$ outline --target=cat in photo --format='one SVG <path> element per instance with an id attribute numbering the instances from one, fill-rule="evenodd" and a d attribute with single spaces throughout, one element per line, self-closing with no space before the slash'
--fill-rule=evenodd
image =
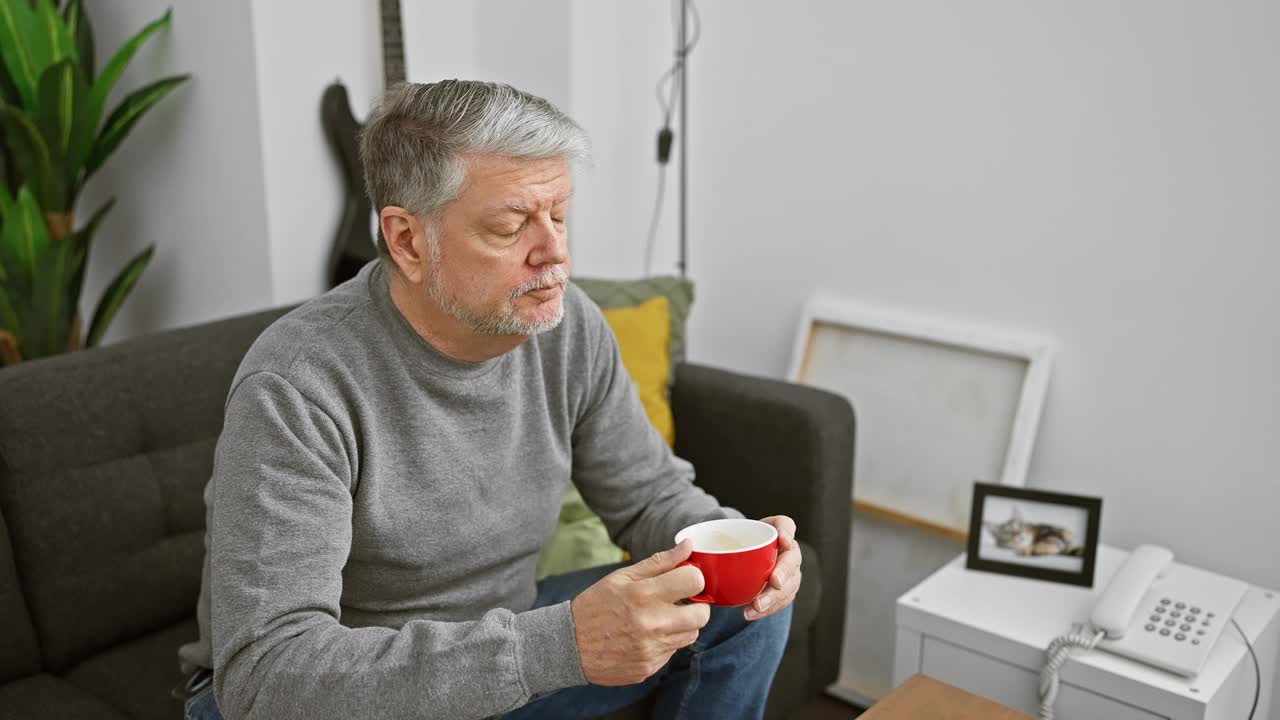
<path id="1" fill-rule="evenodd" d="M 1029 523 L 1024 520 L 1019 508 L 1015 504 L 1009 519 L 1002 523 L 984 522 L 984 526 L 995 538 L 997 546 L 1015 551 L 1020 556 L 1038 556 L 1055 555 L 1080 557 L 1083 553 L 1083 547 L 1074 543 L 1072 530 L 1060 526 L 1036 523 Z"/>

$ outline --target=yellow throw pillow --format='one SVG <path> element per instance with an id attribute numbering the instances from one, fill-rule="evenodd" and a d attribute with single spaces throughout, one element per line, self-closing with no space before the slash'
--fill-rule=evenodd
<path id="1" fill-rule="evenodd" d="M 602 310 L 604 316 L 614 333 L 620 349 L 623 363 L 632 380 L 650 421 L 670 447 L 674 442 L 674 421 L 667 395 L 667 389 L 670 371 L 669 353 L 670 339 L 670 327 L 668 299 L 658 295 L 636 306 Z"/>

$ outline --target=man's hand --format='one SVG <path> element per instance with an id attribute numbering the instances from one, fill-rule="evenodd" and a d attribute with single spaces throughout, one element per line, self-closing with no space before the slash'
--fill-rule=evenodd
<path id="1" fill-rule="evenodd" d="M 571 602 L 571 610 L 584 676 L 592 685 L 617 686 L 639 683 L 657 672 L 676 651 L 695 642 L 699 631 L 710 619 L 710 605 L 677 603 L 702 591 L 704 582 L 701 572 L 693 566 L 678 567 L 691 553 L 692 544 L 687 540 L 672 549 L 658 553 L 638 563 L 611 573 L 584 591 Z"/>
<path id="2" fill-rule="evenodd" d="M 794 521 L 786 516 L 772 516 L 760 520 L 776 527 L 779 537 L 779 553 L 776 565 L 765 588 L 744 611 L 744 617 L 749 621 L 761 619 L 782 610 L 793 602 L 799 589 L 801 581 L 801 549 L 794 538 L 796 527 Z"/>

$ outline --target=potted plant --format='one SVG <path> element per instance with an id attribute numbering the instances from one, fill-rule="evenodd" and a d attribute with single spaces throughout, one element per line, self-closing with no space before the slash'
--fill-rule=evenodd
<path id="1" fill-rule="evenodd" d="M 78 308 L 92 237 L 114 201 L 110 199 L 76 230 L 72 211 L 81 189 L 125 138 L 141 116 L 190 76 L 183 74 L 160 79 L 127 95 L 107 114 L 107 97 L 139 47 L 150 37 L 170 24 L 171 10 L 145 27 L 118 49 L 102 69 L 95 73 L 93 33 L 81 0 L 71 0 L 60 10 L 54 0 L 0 0 L 0 199 L 0 363 L 7 364 L 96 345 L 151 258 L 155 246 L 150 246 L 126 263 L 101 296 L 83 339 Z"/>

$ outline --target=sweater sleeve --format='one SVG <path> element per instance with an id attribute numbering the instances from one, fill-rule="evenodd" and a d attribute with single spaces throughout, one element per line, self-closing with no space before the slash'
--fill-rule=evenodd
<path id="1" fill-rule="evenodd" d="M 228 400 L 225 426 L 215 454 L 210 535 L 211 617 L 215 697 L 226 718 L 349 720 L 355 717 L 416 718 L 478 718 L 496 715 L 524 704 L 537 694 L 584 683 L 568 602 L 520 613 L 497 608 L 470 622 L 411 621 L 397 629 L 380 627 L 350 628 L 340 625 L 343 570 L 352 541 L 353 467 L 349 445 L 335 420 L 278 374 L 259 372 L 242 379 Z"/>
<path id="2" fill-rule="evenodd" d="M 647 417 L 636 390 L 622 361 L 616 338 L 593 303 L 588 325 L 588 402 L 573 431 L 573 479 L 588 506 L 601 517 L 614 541 L 638 559 L 673 546 L 675 533 L 687 526 L 704 520 L 743 516 L 737 510 L 719 505 L 718 500 L 694 485 L 694 466 L 675 455 Z"/>

